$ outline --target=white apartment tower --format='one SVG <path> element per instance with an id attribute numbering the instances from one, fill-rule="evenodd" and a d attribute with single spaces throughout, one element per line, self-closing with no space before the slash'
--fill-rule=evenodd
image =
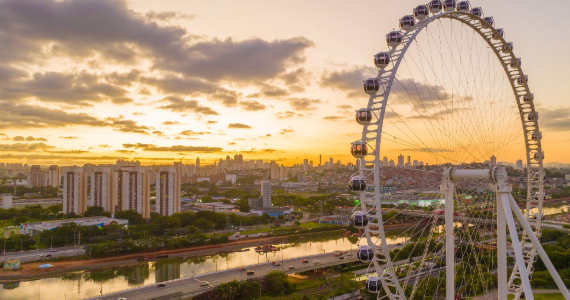
<path id="1" fill-rule="evenodd" d="M 516 163 L 516 169 L 523 169 L 523 161 L 521 160 L 517 160 Z"/>
<path id="2" fill-rule="evenodd" d="M 94 171 L 91 175 L 90 182 L 91 187 L 90 194 L 90 198 L 88 202 L 88 207 L 97 206 L 101 207 L 106 211 L 111 212 L 115 212 L 115 208 L 112 201 L 112 193 L 115 189 L 113 187 L 114 182 L 112 177 L 113 173 L 110 168 L 106 167 L 95 167 Z"/>
<path id="3" fill-rule="evenodd" d="M 180 212 L 180 177 L 176 167 L 161 167 L 156 175 L 156 212 L 161 215 L 168 216 Z"/>
<path id="4" fill-rule="evenodd" d="M 48 185 L 54 187 L 59 187 L 59 174 L 60 170 L 58 166 L 56 165 L 51 165 L 48 170 Z"/>
<path id="5" fill-rule="evenodd" d="M 398 158 L 398 167 L 404 167 L 405 163 L 404 162 L 404 157 L 403 155 L 399 155 Z"/>
<path id="6" fill-rule="evenodd" d="M 86 211 L 87 207 L 87 174 L 84 174 L 82 169 L 79 167 L 72 167 L 68 168 L 64 174 L 63 190 L 63 212 L 67 214 L 73 212 L 76 214 L 82 214 Z"/>
<path id="7" fill-rule="evenodd" d="M 383 166 L 385 167 L 389 167 L 389 161 L 386 155 L 383 159 Z"/>
<path id="8" fill-rule="evenodd" d="M 141 214 L 146 218 L 150 218 L 150 181 L 149 174 L 144 167 L 122 167 L 115 172 L 112 185 L 116 188 L 112 195 L 113 197 L 114 211 L 134 210 Z"/>
<path id="9" fill-rule="evenodd" d="M 263 201 L 263 207 L 266 208 L 272 207 L 272 201 L 271 196 L 272 192 L 271 189 L 271 184 L 270 180 L 264 178 L 261 182 L 261 194 Z"/>

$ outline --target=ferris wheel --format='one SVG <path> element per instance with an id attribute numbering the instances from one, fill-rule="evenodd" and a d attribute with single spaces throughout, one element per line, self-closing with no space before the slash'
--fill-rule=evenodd
<path id="1" fill-rule="evenodd" d="M 544 180 L 542 138 L 528 76 L 523 73 L 521 59 L 515 56 L 513 43 L 507 42 L 503 28 L 496 28 L 494 18 L 484 15 L 482 7 L 471 7 L 469 1 L 434 0 L 413 9 L 413 14 L 404 16 L 399 21 L 399 29 L 386 34 L 387 50 L 374 55 L 374 64 L 378 71 L 377 76 L 363 81 L 364 92 L 370 95 L 367 106 L 356 111 L 356 120 L 363 128 L 361 139 L 352 143 L 351 154 L 359 160 L 359 170 L 350 179 L 349 188 L 360 195 L 360 202 L 352 216 L 352 224 L 364 232 L 359 244 L 358 259 L 369 264 L 367 288 L 381 299 L 431 299 L 444 294 L 447 300 L 497 291 L 499 299 L 507 299 L 507 295 L 514 295 L 514 299 L 533 299 L 530 284 L 536 260 L 540 257 L 555 280 L 566 299 L 570 300 L 568 291 L 540 245 Z M 520 159 L 524 160 L 515 166 L 509 164 Z M 389 160 L 398 155 L 397 161 Z"/>

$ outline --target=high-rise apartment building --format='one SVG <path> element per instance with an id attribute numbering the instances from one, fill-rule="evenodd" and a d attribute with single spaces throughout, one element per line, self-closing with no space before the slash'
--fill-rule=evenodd
<path id="1" fill-rule="evenodd" d="M 519 169 L 523 169 L 523 161 L 521 160 L 517 160 L 516 163 L 516 168 Z"/>
<path id="2" fill-rule="evenodd" d="M 113 204 L 112 197 L 112 193 L 115 189 L 113 187 L 114 182 L 112 178 L 113 173 L 110 168 L 106 167 L 95 167 L 93 172 L 90 177 L 90 198 L 87 205 L 91 207 L 96 206 L 102 207 L 106 211 L 111 212 L 115 212 L 115 208 Z"/>
<path id="3" fill-rule="evenodd" d="M 32 165 L 31 170 L 31 171 L 27 173 L 27 183 L 28 187 L 40 187 L 46 185 L 47 185 L 48 175 L 42 171 L 40 166 L 38 165 Z"/>
<path id="4" fill-rule="evenodd" d="M 176 167 L 161 167 L 156 175 L 156 212 L 162 215 L 167 216 L 180 212 L 181 206 L 180 177 Z"/>
<path id="5" fill-rule="evenodd" d="M 87 208 L 87 176 L 80 167 L 72 167 L 67 169 L 64 174 L 63 191 L 63 212 L 67 214 L 74 212 L 76 214 L 83 214 Z"/>
<path id="6" fill-rule="evenodd" d="M 196 168 L 199 169 L 200 169 L 201 165 L 200 166 L 200 161 L 199 156 L 196 160 Z"/>
<path id="7" fill-rule="evenodd" d="M 271 196 L 272 192 L 271 189 L 271 184 L 270 180 L 264 178 L 261 182 L 261 194 L 263 201 L 263 207 L 266 208 L 272 207 L 272 201 Z"/>
<path id="8" fill-rule="evenodd" d="M 497 158 L 493 155 L 490 159 L 490 165 L 493 166 L 497 166 Z"/>
<path id="9" fill-rule="evenodd" d="M 304 159 L 303 162 L 303 171 L 306 172 L 309 170 L 308 163 L 308 159 Z"/>
<path id="10" fill-rule="evenodd" d="M 56 165 L 51 165 L 48 170 L 48 185 L 54 187 L 59 187 L 60 184 L 59 179 L 60 176 L 59 175 L 60 170 L 58 166 Z"/>
<path id="11" fill-rule="evenodd" d="M 271 177 L 269 177 L 273 180 L 279 179 L 280 177 L 280 170 L 279 166 L 275 161 L 271 161 L 270 167 L 270 171 Z"/>
<path id="12" fill-rule="evenodd" d="M 389 167 L 390 165 L 389 166 L 389 161 L 386 155 L 383 159 L 383 166 L 385 167 Z"/>
<path id="13" fill-rule="evenodd" d="M 412 165 L 411 162 L 411 156 L 407 156 L 407 166 L 411 166 Z"/>
<path id="14" fill-rule="evenodd" d="M 288 167 L 287 167 L 283 165 L 281 165 L 279 169 L 279 178 L 282 179 L 287 179 L 288 177 Z"/>
<path id="15" fill-rule="evenodd" d="M 404 165 L 404 157 L 403 155 L 399 155 L 398 158 L 398 167 L 404 167 L 405 163 Z"/>
<path id="16" fill-rule="evenodd" d="M 149 174 L 144 167 L 121 167 L 115 172 L 113 180 L 113 185 L 115 188 L 115 192 L 113 192 L 113 202 L 115 211 L 134 210 L 141 214 L 146 218 L 150 218 L 150 181 Z"/>

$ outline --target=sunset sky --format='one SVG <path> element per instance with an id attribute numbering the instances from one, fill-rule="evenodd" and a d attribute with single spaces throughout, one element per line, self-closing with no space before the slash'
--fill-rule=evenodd
<path id="1" fill-rule="evenodd" d="M 242 1 L 170 0 L 152 1 L 72 0 L 68 1 L 0 0 L 0 162 L 60 164 L 106 163 L 119 158 L 138 159 L 145 163 L 201 159 L 207 163 L 234 153 L 243 153 L 245 159 L 277 160 L 287 165 L 309 159 L 318 164 L 318 157 L 339 159 L 344 163 L 354 161 L 349 152 L 350 143 L 360 137 L 362 127 L 354 121 L 354 110 L 366 106 L 369 97 L 360 91 L 362 80 L 375 75 L 371 56 L 387 49 L 384 35 L 397 26 L 398 19 L 423 1 Z M 570 108 L 566 71 L 570 66 L 570 35 L 564 33 L 569 26 L 570 1 L 501 1 L 471 0 L 472 6 L 481 6 L 514 43 L 516 56 L 522 57 L 540 118 L 546 162 L 570 163 L 566 150 L 570 147 Z M 395 148 L 384 153 L 395 160 L 402 150 Z"/>

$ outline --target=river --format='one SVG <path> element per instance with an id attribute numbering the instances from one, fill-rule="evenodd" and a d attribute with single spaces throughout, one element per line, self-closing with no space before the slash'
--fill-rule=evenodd
<path id="1" fill-rule="evenodd" d="M 278 245 L 283 250 L 260 255 L 254 251 L 252 246 L 249 251 L 220 254 L 216 256 L 187 259 L 170 258 L 141 263 L 135 266 L 114 268 L 110 269 L 69 273 L 67 275 L 16 283 L 2 284 L 0 291 L 0 300 L 27 300 L 31 299 L 48 300 L 71 300 L 87 298 L 144 285 L 221 270 L 265 262 L 311 255 L 338 250 L 346 250 L 355 249 L 358 238 L 351 238 L 334 236 L 330 238 L 322 238 L 318 241 L 305 241 L 298 243 Z M 389 239 L 389 243 L 396 243 L 403 242 L 404 238 L 396 238 Z M 392 236 L 396 236 L 397 232 L 391 232 Z"/>

